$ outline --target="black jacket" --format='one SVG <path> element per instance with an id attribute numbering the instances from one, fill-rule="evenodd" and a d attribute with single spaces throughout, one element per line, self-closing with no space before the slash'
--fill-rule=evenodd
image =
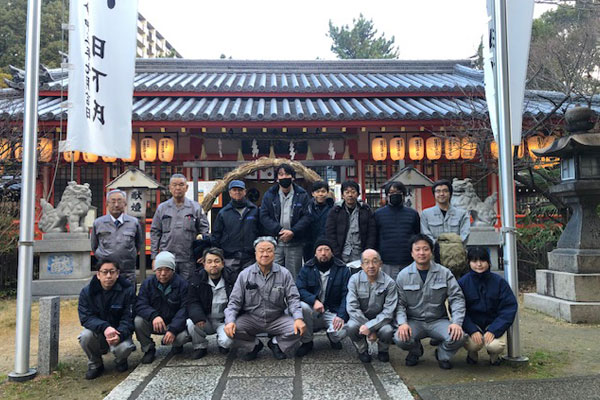
<path id="1" fill-rule="evenodd" d="M 260 211 L 260 219 L 261 225 L 265 234 L 277 238 L 282 228 L 280 224 L 281 206 L 279 194 L 279 186 L 277 183 L 265 193 L 262 200 Z M 302 242 L 309 228 L 311 221 L 308 211 L 309 196 L 303 188 L 294 183 L 293 184 L 294 193 L 292 201 L 291 230 L 294 234 L 292 243 L 298 243 Z"/>
<path id="2" fill-rule="evenodd" d="M 335 204 L 333 208 L 329 213 L 326 225 L 326 238 L 331 241 L 334 247 L 333 252 L 336 257 L 341 258 L 344 245 L 349 227 L 349 220 L 350 216 L 346 210 L 343 201 Z M 361 245 L 361 251 L 368 249 L 375 249 L 377 234 L 375 222 L 372 211 L 368 205 L 364 203 L 358 202 L 356 207 L 359 207 L 359 226 Z"/>
<path id="3" fill-rule="evenodd" d="M 348 321 L 349 317 L 346 308 L 346 297 L 348 290 L 348 284 L 351 274 L 350 270 L 342 260 L 334 257 L 334 263 L 331 267 L 323 304 L 326 310 L 334 313 L 345 321 Z M 302 267 L 298 275 L 296 282 L 299 292 L 301 301 L 305 302 L 312 307 L 315 301 L 319 297 L 321 289 L 321 280 L 319 271 L 316 265 L 314 256 Z"/>
<path id="4" fill-rule="evenodd" d="M 213 297 L 212 288 L 208 282 L 209 278 L 207 272 L 203 269 L 198 269 L 192 276 L 190 280 L 190 284 L 188 292 L 187 305 L 187 309 L 189 317 L 194 324 L 200 321 L 206 321 L 212 310 L 212 299 Z M 227 268 L 223 268 L 222 273 L 222 277 L 225 281 L 225 288 L 228 299 L 235 283 L 232 272 Z"/>
<path id="5" fill-rule="evenodd" d="M 254 253 L 253 241 L 259 236 L 259 211 L 257 206 L 246 199 L 246 208 L 242 215 L 234 208 L 231 202 L 224 207 L 218 214 L 212 227 L 211 240 L 211 245 L 221 248 L 224 252 L 226 258 L 232 258 L 253 259 Z"/>
<path id="6" fill-rule="evenodd" d="M 375 211 L 374 216 L 377 228 L 377 248 L 381 256 L 383 263 L 387 264 L 398 265 L 402 267 L 409 265 L 414 261 L 411 255 L 411 248 L 409 242 L 413 235 L 420 233 L 420 218 L 416 210 L 406 206 L 400 207 L 395 207 L 388 205 Z"/>
<path id="7" fill-rule="evenodd" d="M 163 293 L 158 287 L 158 279 L 154 276 L 147 278 L 141 285 L 135 308 L 135 314 L 150 322 L 159 315 L 162 318 L 167 326 L 167 330 L 176 335 L 183 331 L 186 327 L 187 311 L 185 302 L 187 297 L 188 289 L 188 285 L 187 281 L 175 273 L 169 285 L 170 289 L 168 294 Z"/>
<path id="8" fill-rule="evenodd" d="M 111 290 L 105 291 L 102 287 L 97 277 L 93 276 L 89 284 L 82 289 L 79 297 L 78 312 L 81 325 L 86 328 L 98 334 L 103 334 L 105 329 L 111 326 L 119 331 L 121 341 L 131 337 L 134 330 L 133 317 L 133 308 L 135 301 L 135 290 L 132 284 L 125 278 L 120 276 Z"/>

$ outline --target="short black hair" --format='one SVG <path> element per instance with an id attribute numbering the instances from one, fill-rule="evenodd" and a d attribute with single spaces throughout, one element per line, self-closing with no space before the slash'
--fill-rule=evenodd
<path id="1" fill-rule="evenodd" d="M 292 166 L 290 164 L 286 163 L 281 163 L 275 170 L 275 174 L 278 175 L 279 171 L 282 169 L 288 174 L 292 176 L 294 179 L 296 176 L 296 172 Z"/>
<path id="2" fill-rule="evenodd" d="M 432 192 L 435 196 L 435 191 L 438 186 L 442 186 L 444 185 L 448 187 L 450 195 L 454 194 L 453 193 L 453 189 L 452 184 L 448 179 L 442 179 L 435 182 L 434 183 L 432 187 Z"/>
<path id="3" fill-rule="evenodd" d="M 406 196 L 407 190 L 404 184 L 401 182 L 393 181 L 395 182 L 389 182 L 385 187 L 385 194 L 388 195 L 391 189 L 394 188 L 397 190 L 399 190 L 402 194 Z"/>
<path id="4" fill-rule="evenodd" d="M 410 239 L 409 244 L 412 252 L 412 248 L 414 244 L 420 241 L 424 241 L 428 243 L 429 247 L 432 252 L 434 248 L 434 244 L 432 240 L 426 235 L 421 233 L 413 235 Z"/>
<path id="5" fill-rule="evenodd" d="M 486 247 L 478 246 L 474 246 L 476 247 L 471 247 L 468 249 L 467 256 L 467 260 L 468 262 L 481 260 L 479 261 L 486 261 L 491 267 L 491 261 L 489 252 Z"/>
<path id="6" fill-rule="evenodd" d="M 120 271 L 121 267 L 120 263 L 118 261 L 108 258 L 101 258 L 99 259 L 98 259 L 94 267 L 96 271 L 99 271 L 101 267 L 105 264 L 112 264 L 114 265 L 116 269 Z"/>
<path id="7" fill-rule="evenodd" d="M 343 193 L 346 189 L 351 188 L 355 189 L 357 192 L 358 193 L 360 194 L 360 188 L 359 184 L 355 181 L 351 180 L 347 180 L 343 182 L 341 186 L 341 192 Z"/>
<path id="8" fill-rule="evenodd" d="M 202 255 L 202 259 L 205 259 L 206 255 L 210 254 L 213 255 L 217 256 L 222 260 L 220 261 L 224 262 L 224 253 L 222 249 L 215 247 L 211 247 L 204 250 Z"/>
<path id="9" fill-rule="evenodd" d="M 311 190 L 311 193 L 314 193 L 316 191 L 324 188 L 325 190 L 329 192 L 330 189 L 328 183 L 322 180 L 318 181 L 313 182 Z"/>

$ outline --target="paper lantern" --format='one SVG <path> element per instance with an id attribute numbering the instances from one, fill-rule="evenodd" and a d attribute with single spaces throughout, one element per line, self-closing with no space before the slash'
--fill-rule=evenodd
<path id="1" fill-rule="evenodd" d="M 391 139 L 390 144 L 390 156 L 393 161 L 395 161 L 404 160 L 406 148 L 405 150 L 405 142 L 403 138 L 397 137 L 395 137 Z"/>
<path id="2" fill-rule="evenodd" d="M 116 162 L 116 158 L 114 157 L 110 157 L 102 156 L 102 160 L 107 163 L 111 163 Z"/>
<path id="3" fill-rule="evenodd" d="M 524 157 L 525 151 L 525 145 L 524 141 L 521 141 L 521 142 L 517 149 L 517 157 L 521 159 L 522 158 Z M 514 145 L 513 147 L 513 155 L 514 153 Z"/>
<path id="4" fill-rule="evenodd" d="M 156 160 L 157 156 L 157 143 L 155 139 L 148 137 L 146 137 L 141 140 L 140 148 L 140 152 L 142 160 L 148 162 L 152 162 Z"/>
<path id="5" fill-rule="evenodd" d="M 441 158 L 442 152 L 442 139 L 438 137 L 431 137 L 426 140 L 426 155 L 429 160 L 437 160 Z"/>
<path id="6" fill-rule="evenodd" d="M 477 146 L 475 142 L 472 137 L 464 137 L 461 141 L 461 158 L 469 160 L 474 158 L 477 150 Z"/>
<path id="7" fill-rule="evenodd" d="M 455 136 L 451 136 L 445 139 L 445 155 L 446 159 L 451 160 L 455 160 L 460 157 L 460 153 L 461 143 L 459 138 Z"/>
<path id="8" fill-rule="evenodd" d="M 0 160 L 7 160 L 10 154 L 10 143 L 8 139 L 0 139 Z"/>
<path id="9" fill-rule="evenodd" d="M 499 150 L 498 145 L 496 141 L 492 141 L 490 144 L 490 152 L 494 159 L 498 159 L 499 154 Z"/>
<path id="10" fill-rule="evenodd" d="M 158 147 L 158 157 L 160 161 L 165 162 L 171 162 L 174 157 L 174 140 L 169 137 L 164 137 L 159 140 Z"/>
<path id="11" fill-rule="evenodd" d="M 70 163 L 73 158 L 73 162 L 78 162 L 80 157 L 80 152 L 78 151 L 70 152 L 72 151 L 66 151 L 68 152 L 64 152 L 63 155 L 65 161 Z"/>
<path id="12" fill-rule="evenodd" d="M 134 162 L 136 158 L 136 143 L 135 139 L 132 139 L 131 142 L 131 147 L 130 156 L 131 157 L 122 159 L 125 162 Z"/>
<path id="13" fill-rule="evenodd" d="M 40 138 L 38 146 L 39 160 L 42 162 L 50 162 L 52 158 L 53 146 L 52 140 L 48 138 Z"/>
<path id="14" fill-rule="evenodd" d="M 387 157 L 387 141 L 383 137 L 379 136 L 372 139 L 371 147 L 372 157 L 374 161 L 384 161 Z"/>
<path id="15" fill-rule="evenodd" d="M 423 160 L 425 153 L 425 144 L 423 138 L 418 136 L 414 136 L 409 139 L 409 156 L 411 160 Z"/>
<path id="16" fill-rule="evenodd" d="M 92 153 L 83 152 L 83 160 L 87 163 L 94 163 L 98 161 L 99 156 Z"/>
<path id="17" fill-rule="evenodd" d="M 22 143 L 16 143 L 14 149 L 14 154 L 15 158 L 19 161 L 22 161 L 22 157 L 23 151 Z"/>
<path id="18" fill-rule="evenodd" d="M 538 156 L 533 153 L 533 150 L 541 149 L 544 147 L 545 139 L 540 135 L 535 135 L 528 138 L 527 141 L 529 156 L 532 160 L 534 160 L 538 159 Z"/>

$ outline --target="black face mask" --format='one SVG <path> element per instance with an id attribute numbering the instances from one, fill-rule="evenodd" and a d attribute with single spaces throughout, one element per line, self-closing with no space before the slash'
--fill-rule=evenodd
<path id="1" fill-rule="evenodd" d="M 233 208 L 242 208 L 246 206 L 246 201 L 244 200 L 231 200 Z"/>
<path id="2" fill-rule="evenodd" d="M 279 185 L 282 187 L 287 189 L 292 183 L 292 178 L 282 178 L 280 179 L 279 180 Z"/>
<path id="3" fill-rule="evenodd" d="M 398 207 L 402 207 L 403 205 L 404 198 L 403 194 L 399 193 L 394 193 L 389 195 L 389 203 L 391 206 Z"/>

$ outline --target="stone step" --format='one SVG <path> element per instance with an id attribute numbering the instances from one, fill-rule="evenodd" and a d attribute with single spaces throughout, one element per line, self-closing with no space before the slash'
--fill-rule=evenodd
<path id="1" fill-rule="evenodd" d="M 543 295 L 560 298 L 566 300 L 584 302 L 596 302 L 600 301 L 600 273 L 592 274 L 576 274 L 568 272 L 545 270 L 536 270 L 536 277 L 537 293 Z"/>
<path id="2" fill-rule="evenodd" d="M 600 323 L 600 302 L 575 302 L 556 298 L 535 293 L 526 293 L 524 296 L 524 306 L 531 309 L 544 313 L 556 318 L 572 323 Z"/>

